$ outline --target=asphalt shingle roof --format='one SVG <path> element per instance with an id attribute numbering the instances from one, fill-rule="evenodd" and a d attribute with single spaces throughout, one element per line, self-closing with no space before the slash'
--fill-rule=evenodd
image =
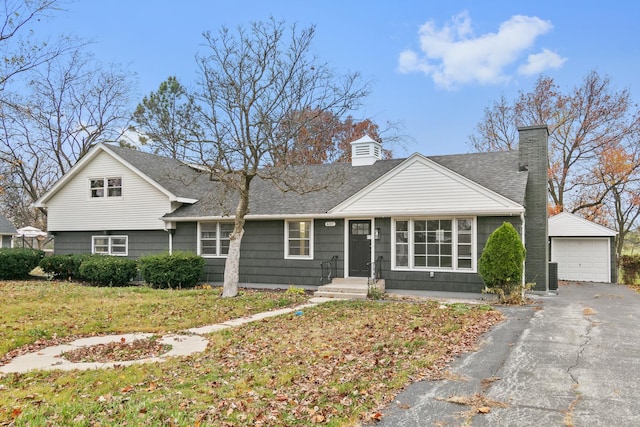
<path id="1" fill-rule="evenodd" d="M 2 215 L 0 215 L 0 235 L 13 235 L 17 233 L 17 231 L 14 225 L 7 219 Z"/>
<path id="2" fill-rule="evenodd" d="M 322 190 L 301 194 L 292 191 L 282 192 L 272 181 L 256 178 L 251 182 L 250 215 L 308 215 L 325 213 L 353 195 L 403 162 L 405 158 L 389 160 L 380 160 L 369 166 L 353 166 L 349 163 L 307 166 L 297 171 L 306 182 L 331 184 Z M 200 200 L 191 206 L 187 204 L 164 216 L 168 219 L 215 217 L 233 214 L 237 201 L 237 195 L 219 196 L 224 193 L 222 184 L 209 179 L 208 175 L 176 160 L 125 148 L 109 146 L 112 151 L 175 195 Z M 511 200 L 523 205 L 528 172 L 519 172 L 517 150 L 504 152 L 476 153 L 427 157 L 431 160 Z"/>

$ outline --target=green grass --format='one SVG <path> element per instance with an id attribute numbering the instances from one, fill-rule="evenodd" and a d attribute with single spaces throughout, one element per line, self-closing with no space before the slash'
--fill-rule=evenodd
<path id="1" fill-rule="evenodd" d="M 297 426 L 321 423 L 331 426 L 355 425 L 368 421 L 404 387 L 417 379 L 438 377 L 454 355 L 472 348 L 478 336 L 501 319 L 501 315 L 487 306 L 443 305 L 439 302 L 414 303 L 365 301 L 336 301 L 305 309 L 302 315 L 288 314 L 209 334 L 209 345 L 205 352 L 160 363 L 101 370 L 68 372 L 54 371 L 0 376 L 0 425 L 13 422 L 16 426 L 39 425 L 63 426 L 72 425 L 92 426 L 141 425 L 240 426 L 244 425 Z M 163 319 L 156 311 L 175 311 L 172 329 L 203 325 L 255 307 L 254 295 L 222 300 L 214 294 L 200 291 L 172 291 L 85 289 L 76 285 L 56 284 L 57 291 L 26 305 L 36 312 L 42 307 L 57 307 L 51 300 L 74 301 L 68 294 L 97 301 L 87 305 L 79 304 L 55 313 L 66 320 L 52 320 L 39 328 L 64 330 L 70 316 L 85 327 L 100 304 L 110 307 L 96 324 L 100 329 L 107 313 L 113 313 L 108 324 L 135 327 L 142 321 L 136 307 L 155 318 L 141 322 L 148 330 Z M 24 320 L 24 310 L 15 309 L 4 329 L 9 330 Z M 21 298 L 33 297 L 40 284 L 25 285 Z M 260 300 L 280 301 L 284 294 L 260 293 Z M 163 292 L 169 292 L 169 301 L 186 301 L 164 304 Z M 189 303 L 206 307 L 182 311 Z M 218 311 L 217 317 L 207 311 Z M 23 301 L 13 299 L 17 306 Z"/>
<path id="2" fill-rule="evenodd" d="M 239 298 L 221 299 L 219 289 L 162 290 L 145 287 L 125 287 L 121 288 L 91 287 L 68 282 L 26 281 L 22 282 L 0 282 L 0 302 L 3 326 L 0 330 L 0 358 L 9 351 L 41 339 L 79 335 L 90 335 L 110 333 L 149 332 L 162 333 L 187 329 L 193 327 L 223 322 L 227 320 L 305 302 L 308 298 L 301 294 L 277 292 L 241 291 Z"/>

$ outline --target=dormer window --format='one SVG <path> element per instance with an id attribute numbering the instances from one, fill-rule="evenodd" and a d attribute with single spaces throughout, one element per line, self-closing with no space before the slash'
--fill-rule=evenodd
<path id="1" fill-rule="evenodd" d="M 98 178 L 90 179 L 90 198 L 116 197 L 122 197 L 122 177 L 108 177 L 106 178 Z"/>

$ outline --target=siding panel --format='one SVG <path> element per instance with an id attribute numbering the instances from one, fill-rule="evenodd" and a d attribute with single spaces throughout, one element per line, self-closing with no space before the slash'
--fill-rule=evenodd
<path id="1" fill-rule="evenodd" d="M 171 205 L 167 196 L 106 153 L 102 152 L 61 189 L 48 203 L 48 231 L 77 231 L 90 230 L 94 231 L 113 230 L 140 230 L 163 229 L 164 225 L 160 218 L 171 210 Z M 89 198 L 89 179 L 93 178 L 122 176 L 122 198 Z"/>
<path id="2" fill-rule="evenodd" d="M 353 200 L 339 207 L 337 211 L 345 213 L 369 213 L 376 214 L 405 212 L 406 213 L 419 212 L 423 215 L 442 213 L 471 212 L 509 212 L 521 209 L 520 205 L 463 178 L 426 159 L 417 159 L 406 167 Z"/>

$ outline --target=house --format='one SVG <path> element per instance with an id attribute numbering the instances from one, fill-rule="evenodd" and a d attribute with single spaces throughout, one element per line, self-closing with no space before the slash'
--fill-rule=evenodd
<path id="1" fill-rule="evenodd" d="M 11 248 L 12 237 L 18 233 L 14 225 L 7 219 L 2 215 L 0 215 L 0 248 Z"/>
<path id="2" fill-rule="evenodd" d="M 520 232 L 527 247 L 526 280 L 537 284 L 535 290 L 548 291 L 547 196 L 547 126 L 519 128 L 520 148 L 516 151 L 435 156 L 412 155 L 404 159 L 381 160 L 381 145 L 367 136 L 352 143 L 352 162 L 305 167 L 306 178 L 322 182 L 328 176 L 342 177 L 339 183 L 319 191 L 302 194 L 281 191 L 270 182 L 257 178 L 252 181 L 250 204 L 241 251 L 240 280 L 242 284 L 268 284 L 318 286 L 325 279 L 369 277 L 374 274 L 383 278 L 387 289 L 428 290 L 480 292 L 484 285 L 477 272 L 478 259 L 490 234 L 505 221 L 511 222 Z M 131 149 L 98 144 L 36 202 L 36 206 L 48 208 L 48 231 L 55 236 L 55 252 L 60 254 L 89 252 L 137 258 L 147 254 L 178 251 L 194 251 L 206 259 L 206 282 L 222 282 L 234 206 L 233 193 L 222 201 L 220 184 L 211 180 L 200 170 L 178 161 Z M 330 265 L 328 273 L 321 268 Z"/>
<path id="3" fill-rule="evenodd" d="M 550 257 L 551 261 L 557 263 L 558 279 L 574 281 L 610 282 L 615 283 L 617 279 L 615 243 L 617 232 L 578 216 L 567 212 L 562 212 L 549 219 Z"/>

